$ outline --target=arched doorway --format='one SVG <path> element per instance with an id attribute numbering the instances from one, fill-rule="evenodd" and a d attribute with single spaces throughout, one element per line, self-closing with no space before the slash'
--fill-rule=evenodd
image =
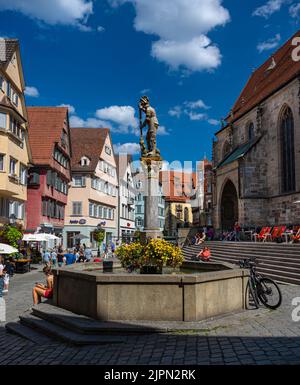
<path id="1" fill-rule="evenodd" d="M 232 229 L 234 225 L 238 220 L 238 198 L 236 189 L 233 183 L 229 179 L 223 189 L 221 201 L 221 224 L 223 230 L 228 230 Z"/>

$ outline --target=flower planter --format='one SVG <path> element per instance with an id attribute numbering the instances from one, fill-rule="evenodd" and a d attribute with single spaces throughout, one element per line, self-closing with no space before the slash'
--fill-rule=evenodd
<path id="1" fill-rule="evenodd" d="M 140 270 L 140 274 L 162 274 L 162 268 L 158 266 L 154 265 L 143 265 L 145 266 L 141 266 Z"/>

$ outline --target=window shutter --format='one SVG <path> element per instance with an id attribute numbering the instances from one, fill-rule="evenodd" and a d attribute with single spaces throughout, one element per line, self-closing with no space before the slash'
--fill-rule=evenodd
<path id="1" fill-rule="evenodd" d="M 82 178 L 82 187 L 85 187 L 86 185 L 86 178 L 84 175 Z"/>

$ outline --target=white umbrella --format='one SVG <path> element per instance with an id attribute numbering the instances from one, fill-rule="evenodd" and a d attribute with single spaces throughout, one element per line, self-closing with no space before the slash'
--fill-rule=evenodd
<path id="1" fill-rule="evenodd" d="M 43 234 L 45 237 L 46 238 L 49 240 L 59 240 L 60 238 L 52 234 Z"/>
<path id="2" fill-rule="evenodd" d="M 40 242 L 47 241 L 47 237 L 46 239 L 45 234 L 41 234 L 37 233 L 39 234 L 24 234 L 22 239 L 23 241 L 32 242 Z"/>
<path id="3" fill-rule="evenodd" d="M 18 251 L 17 249 L 11 246 L 6 244 L 0 243 L 0 254 L 8 254 L 17 253 Z"/>

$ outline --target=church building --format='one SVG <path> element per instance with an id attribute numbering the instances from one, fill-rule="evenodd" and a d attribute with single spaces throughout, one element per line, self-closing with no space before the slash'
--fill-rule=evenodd
<path id="1" fill-rule="evenodd" d="M 300 61 L 295 60 L 295 47 L 292 43 L 294 38 L 300 35 L 300 30 L 291 38 L 274 54 L 252 74 L 219 131 L 215 134 L 217 138 L 213 146 L 214 181 L 213 205 L 214 225 L 216 229 L 231 229 L 236 221 L 245 226 L 300 225 L 300 219 Z"/>

